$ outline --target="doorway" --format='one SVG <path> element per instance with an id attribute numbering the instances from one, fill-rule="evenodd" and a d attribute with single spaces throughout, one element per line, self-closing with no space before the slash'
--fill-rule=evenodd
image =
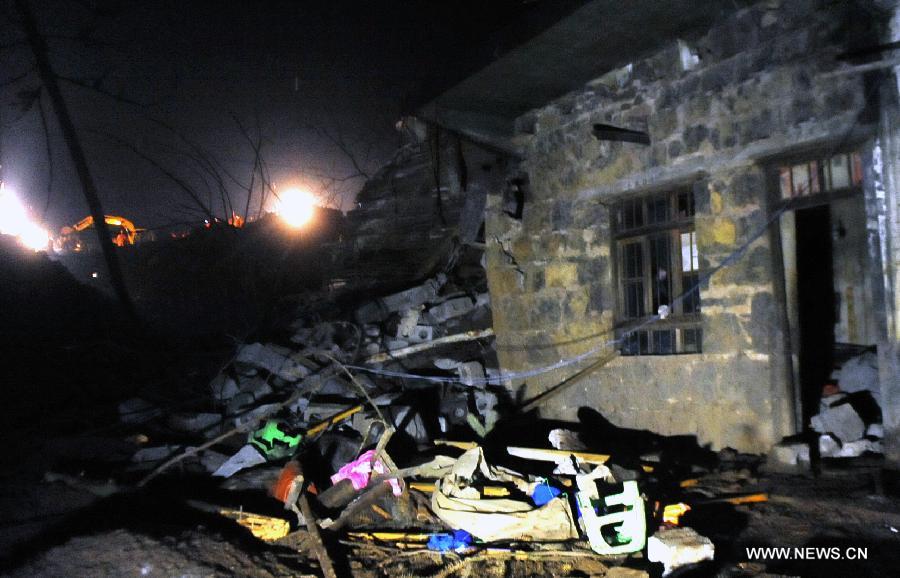
<path id="1" fill-rule="evenodd" d="M 795 210 L 796 236 L 797 298 L 799 325 L 799 361 L 800 399 L 802 414 L 802 423 L 806 424 L 813 415 L 817 414 L 823 384 L 829 380 L 834 364 L 835 330 L 835 306 L 832 233 L 830 209 L 828 205 Z"/>

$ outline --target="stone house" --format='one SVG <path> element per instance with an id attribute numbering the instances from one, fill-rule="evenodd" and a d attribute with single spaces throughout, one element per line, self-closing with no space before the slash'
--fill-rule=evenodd
<path id="1" fill-rule="evenodd" d="M 420 107 L 418 117 L 461 139 L 462 157 L 496 158 L 490 178 L 478 176 L 492 167 L 470 162 L 468 180 L 487 196 L 483 234 L 499 361 L 511 387 L 527 400 L 567 384 L 540 408 L 544 417 L 574 419 L 580 407 L 594 408 L 617 425 L 669 434 L 693 434 L 710 447 L 763 453 L 784 436 L 799 432 L 817 410 L 821 388 L 837 363 L 862 350 L 876 351 L 888 459 L 900 461 L 900 366 L 897 343 L 900 320 L 898 293 L 900 150 L 897 51 L 900 15 L 893 3 L 867 1 L 769 0 L 761 2 L 582 2 L 569 15 Z"/>

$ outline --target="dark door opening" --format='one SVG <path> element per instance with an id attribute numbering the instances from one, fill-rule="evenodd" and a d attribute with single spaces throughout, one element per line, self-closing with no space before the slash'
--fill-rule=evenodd
<path id="1" fill-rule="evenodd" d="M 829 380 L 833 368 L 835 336 L 835 303 L 830 208 L 826 205 L 795 211 L 796 229 L 798 310 L 800 329 L 800 388 L 803 423 L 807 425 L 811 416 L 817 413 L 823 385 Z"/>

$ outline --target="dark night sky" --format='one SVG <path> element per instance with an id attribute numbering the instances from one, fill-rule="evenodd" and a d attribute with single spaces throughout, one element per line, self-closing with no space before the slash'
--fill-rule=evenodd
<path id="1" fill-rule="evenodd" d="M 64 90 L 86 145 L 107 213 L 129 215 L 139 226 L 154 227 L 191 218 L 177 206 L 186 199 L 171 182 L 129 151 L 112 144 L 104 132 L 134 144 L 183 177 L 199 182 L 189 163 L 172 147 L 184 148 L 177 138 L 148 119 L 161 119 L 203 147 L 241 180 L 248 180 L 254 157 L 231 114 L 255 132 L 257 121 L 265 140 L 264 153 L 276 185 L 305 184 L 316 189 L 319 175 L 342 176 L 353 173 L 350 161 L 332 142 L 317 135 L 310 126 L 339 133 L 368 173 L 388 160 L 398 141 L 393 125 L 412 102 L 478 67 L 471 55 L 489 53 L 492 35 L 536 2 L 520 0 L 440 2 L 416 1 L 226 2 L 31 0 L 43 32 L 50 37 L 51 58 L 60 75 L 89 80 L 102 76 L 102 89 L 144 104 L 137 107 L 64 82 Z M 40 215 L 48 197 L 48 165 L 40 119 L 36 106 L 22 114 L 22 92 L 40 85 L 33 70 L 25 79 L 0 89 L 0 147 L 4 179 Z M 51 114 L 49 118 L 54 174 L 45 221 L 53 230 L 88 214 Z M 32 68 L 29 48 L 15 43 L 22 38 L 12 0 L 0 2 L 0 83 Z M 342 185 L 343 209 L 348 209 L 363 180 L 357 178 Z M 86 36 L 101 43 L 68 40 L 61 37 Z"/>

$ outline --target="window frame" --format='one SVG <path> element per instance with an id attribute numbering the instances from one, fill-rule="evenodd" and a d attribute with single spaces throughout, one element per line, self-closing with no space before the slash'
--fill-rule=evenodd
<path id="1" fill-rule="evenodd" d="M 612 211 L 612 234 L 616 293 L 616 333 L 623 341 L 620 350 L 623 356 L 670 355 L 702 354 L 702 320 L 699 287 L 690 300 L 683 299 L 672 305 L 672 298 L 682 294 L 687 284 L 684 279 L 694 276 L 699 284 L 702 274 L 696 247 L 696 198 L 692 187 L 688 186 L 649 193 L 631 195 L 616 202 Z M 666 280 L 670 310 L 668 318 L 657 320 L 651 327 L 629 335 L 629 330 L 641 325 L 657 313 L 655 293 L 660 287 L 653 279 L 654 265 L 650 255 L 653 243 L 666 238 L 666 270 L 671 271 Z M 641 276 L 627 277 L 635 268 L 626 266 L 626 246 L 640 246 Z M 629 287 L 641 282 L 640 315 L 633 315 L 634 304 L 628 300 Z M 660 352 L 654 347 L 657 333 L 669 332 L 672 347 Z M 684 268 L 682 234 L 692 235 L 689 251 L 691 261 L 689 269 Z M 685 351 L 687 332 L 695 332 L 693 348 Z M 625 339 L 638 344 L 637 352 L 626 347 Z M 665 199 L 665 215 L 660 215 L 661 200 Z M 643 350 L 639 345 L 647 342 L 648 350 Z M 692 302 L 694 307 L 685 307 Z"/>

